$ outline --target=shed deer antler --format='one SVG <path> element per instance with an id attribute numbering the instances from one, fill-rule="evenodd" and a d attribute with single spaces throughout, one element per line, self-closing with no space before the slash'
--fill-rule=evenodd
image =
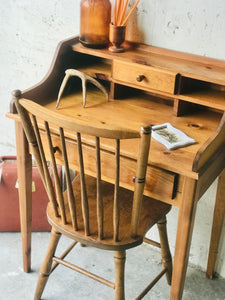
<path id="1" fill-rule="evenodd" d="M 107 91 L 103 85 L 102 85 L 96 80 L 90 76 L 84 73 L 74 69 L 67 69 L 65 72 L 66 75 L 65 76 L 60 87 L 59 94 L 58 92 L 58 97 L 56 105 L 56 108 L 58 108 L 59 103 L 64 90 L 68 81 L 71 76 L 75 76 L 79 77 L 82 81 L 83 100 L 83 107 L 85 107 L 86 103 L 86 82 L 89 81 L 102 91 L 106 96 L 107 102 L 109 99 L 108 93 Z"/>

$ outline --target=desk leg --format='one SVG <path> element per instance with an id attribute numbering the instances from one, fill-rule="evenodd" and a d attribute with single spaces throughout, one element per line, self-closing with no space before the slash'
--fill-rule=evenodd
<path id="1" fill-rule="evenodd" d="M 21 123 L 16 121 L 15 124 L 16 141 L 17 155 L 17 168 L 19 187 L 19 198 L 20 216 L 21 232 L 22 240 L 23 262 L 23 267 L 25 272 L 29 272 L 31 267 L 31 232 L 32 210 L 32 164 L 31 155 L 29 154 L 28 143 L 22 127 Z"/>
<path id="2" fill-rule="evenodd" d="M 208 278 L 212 279 L 213 277 L 214 268 L 216 260 L 220 238 L 221 233 L 223 224 L 223 222 L 225 215 L 225 168 L 220 175 L 218 181 L 217 193 L 214 211 L 213 223 L 212 228 L 210 245 L 206 275 Z"/>
<path id="3" fill-rule="evenodd" d="M 192 235 L 195 216 L 197 204 L 196 193 L 196 181 L 193 179 L 185 177 L 184 184 L 182 193 L 183 195 L 181 205 L 179 212 L 177 231 L 175 250 L 174 260 L 174 264 L 172 278 L 171 291 L 170 300 L 178 300 L 182 299 L 182 297 L 187 268 L 190 248 Z"/>

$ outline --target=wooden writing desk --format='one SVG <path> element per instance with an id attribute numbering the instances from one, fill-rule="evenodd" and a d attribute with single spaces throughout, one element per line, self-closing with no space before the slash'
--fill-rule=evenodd
<path id="1" fill-rule="evenodd" d="M 91 122 L 103 126 L 109 124 L 140 130 L 141 124 L 160 124 L 168 122 L 196 140 L 196 144 L 187 147 L 169 151 L 162 145 L 152 139 L 146 181 L 145 194 L 157 199 L 179 207 L 179 212 L 174 261 L 174 266 L 171 290 L 171 300 L 181 299 L 184 285 L 197 203 L 199 199 L 218 175 L 219 179 L 207 273 L 208 277 L 212 277 L 225 209 L 224 193 L 225 189 L 225 150 L 225 114 L 225 62 L 166 50 L 144 45 L 127 45 L 126 53 L 118 54 L 111 54 L 107 49 L 101 50 L 88 49 L 80 45 L 76 37 L 63 42 L 58 47 L 49 72 L 41 83 L 21 93 L 14 91 L 14 97 L 21 97 L 33 100 L 47 107 L 52 110 L 56 110 L 55 106 L 59 87 L 65 74 L 65 70 L 69 68 L 78 69 L 100 80 L 110 90 L 110 101 L 106 102 L 104 94 L 89 87 L 86 108 L 82 108 L 82 95 L 79 89 L 80 79 L 71 79 L 61 101 L 57 111 L 61 113 L 75 118 L 85 123 Z M 7 115 L 15 120 L 18 167 L 19 191 L 24 270 L 28 272 L 31 266 L 31 213 L 32 209 L 31 192 L 31 158 L 28 145 L 18 116 L 13 105 L 11 105 L 11 113 Z M 124 170 L 121 175 L 121 185 L 133 189 L 134 163 L 136 159 L 137 149 L 137 144 L 133 141 L 122 145 L 121 165 Z M 103 141 L 102 150 L 103 167 L 102 174 L 104 179 L 110 181 L 111 147 Z M 86 143 L 85 157 L 90 174 L 95 174 L 95 161 L 92 141 L 88 137 L 82 142 Z M 76 153 L 76 140 L 68 131 L 67 142 L 71 167 L 77 168 Z M 61 158 L 58 136 L 55 135 L 54 145 L 58 151 L 58 164 Z M 43 139 L 45 134 L 43 129 Z"/>

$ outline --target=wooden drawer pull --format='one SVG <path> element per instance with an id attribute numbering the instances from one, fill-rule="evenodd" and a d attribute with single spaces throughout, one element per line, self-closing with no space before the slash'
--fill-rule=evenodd
<path id="1" fill-rule="evenodd" d="M 136 80 L 139 82 L 143 81 L 145 78 L 145 76 L 143 75 L 137 75 Z"/>
<path id="2" fill-rule="evenodd" d="M 54 146 L 56 147 L 53 147 L 53 152 L 56 153 L 57 151 L 60 152 L 60 148 L 58 146 Z"/>

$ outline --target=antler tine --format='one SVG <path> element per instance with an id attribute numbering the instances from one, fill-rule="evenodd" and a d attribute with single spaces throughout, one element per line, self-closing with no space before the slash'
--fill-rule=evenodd
<path id="1" fill-rule="evenodd" d="M 105 95 L 108 102 L 109 98 L 108 93 L 104 86 L 102 85 L 96 80 L 90 76 L 82 72 L 75 69 L 67 69 L 65 72 L 66 74 L 61 85 L 59 92 L 57 101 L 56 108 L 58 107 L 61 97 L 66 86 L 68 80 L 71 76 L 75 76 L 79 77 L 82 81 L 83 99 L 83 107 L 85 107 L 86 103 L 86 82 L 89 81 L 102 91 Z"/>
<path id="2" fill-rule="evenodd" d="M 98 81 L 91 77 L 85 74 L 86 78 L 86 81 L 90 81 L 92 83 L 104 93 L 106 97 L 107 101 L 109 101 L 109 96 L 107 91 L 103 85 L 98 82 Z"/>
<path id="3" fill-rule="evenodd" d="M 71 75 L 66 73 L 65 77 L 64 78 L 60 87 L 60 89 L 58 95 L 56 106 L 57 109 L 59 104 L 59 103 L 64 90 L 69 79 Z"/>

